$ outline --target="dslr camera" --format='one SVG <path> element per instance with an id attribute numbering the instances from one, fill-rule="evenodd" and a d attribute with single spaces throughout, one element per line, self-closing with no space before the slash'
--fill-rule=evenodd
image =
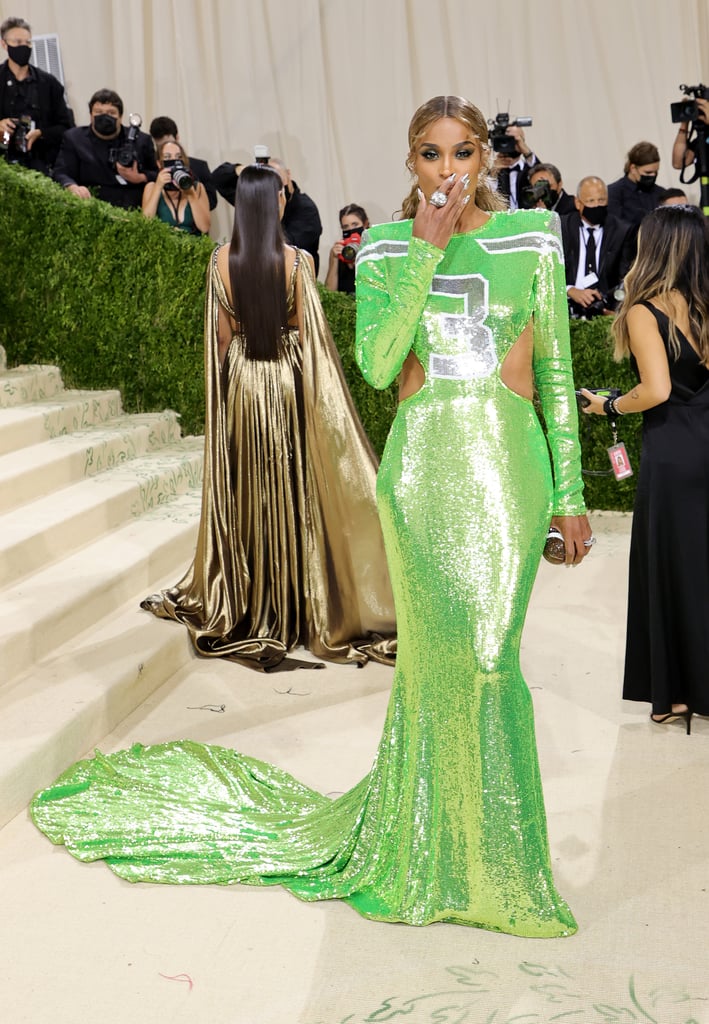
<path id="1" fill-rule="evenodd" d="M 573 317 L 580 318 L 591 319 L 603 315 L 605 309 L 614 309 L 615 301 L 612 295 L 608 293 L 602 293 L 602 299 L 596 299 L 589 305 L 585 307 L 581 307 L 574 303 L 574 306 L 580 310 L 580 314 Z"/>
<path id="2" fill-rule="evenodd" d="M 518 153 L 517 146 L 517 141 L 514 137 L 507 134 L 507 128 L 512 127 L 528 127 L 532 125 L 533 121 L 531 117 L 518 117 L 511 121 L 508 112 L 500 112 L 493 119 L 487 120 L 490 127 L 489 136 L 494 152 L 504 156 L 513 156 Z"/>
<path id="3" fill-rule="evenodd" d="M 128 118 L 129 124 L 128 131 L 125 139 L 120 146 L 112 148 L 109 152 L 109 160 L 113 165 L 118 164 L 129 168 L 133 163 L 140 163 L 137 145 L 137 141 L 142 123 L 142 118 L 140 114 L 135 113 L 131 113 Z"/>
<path id="4" fill-rule="evenodd" d="M 614 290 L 601 293 L 602 298 L 594 300 L 590 305 L 584 307 L 570 299 L 569 302 L 569 314 L 572 319 L 585 319 L 589 320 L 599 316 L 604 315 L 605 310 L 614 311 L 622 299 L 624 294 L 620 286 Z"/>
<path id="5" fill-rule="evenodd" d="M 269 163 L 270 155 L 268 146 L 262 145 L 254 145 L 254 162 L 257 164 L 267 165 Z"/>
<path id="6" fill-rule="evenodd" d="M 709 88 L 701 83 L 695 86 L 691 86 L 684 84 L 680 84 L 679 89 L 689 98 L 670 104 L 672 123 L 696 121 L 700 113 L 696 100 L 698 98 L 709 100 Z"/>
<path id="7" fill-rule="evenodd" d="M 178 158 L 170 162 L 166 162 L 171 171 L 171 183 L 175 189 L 183 191 L 189 190 L 193 186 L 195 179 L 191 171 L 187 168 L 182 160 Z"/>
<path id="8" fill-rule="evenodd" d="M 23 154 L 28 153 L 27 137 L 33 126 L 33 121 L 30 115 L 25 114 L 11 119 L 16 123 L 13 131 L 4 131 L 0 140 L 0 151 L 6 152 L 12 144 L 17 151 Z"/>
<path id="9" fill-rule="evenodd" d="M 525 207 L 529 209 L 535 208 L 541 199 L 547 209 L 551 209 L 553 205 L 553 201 L 552 191 L 549 183 L 546 179 L 541 179 L 534 184 L 526 187 L 522 190 L 522 198 Z"/>
<path id="10" fill-rule="evenodd" d="M 341 251 L 337 258 L 344 263 L 354 263 L 357 255 L 361 247 L 362 233 L 362 229 L 358 228 L 349 229 L 343 230 L 342 234 L 344 241 L 343 247 Z"/>

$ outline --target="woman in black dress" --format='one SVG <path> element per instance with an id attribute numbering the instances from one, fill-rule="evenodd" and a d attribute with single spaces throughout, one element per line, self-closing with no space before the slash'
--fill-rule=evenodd
<path id="1" fill-rule="evenodd" d="M 627 394 L 605 401 L 583 390 L 590 403 L 585 411 L 612 416 L 643 412 L 643 440 L 631 540 L 627 631 L 623 698 L 652 703 L 651 720 L 658 724 L 684 720 L 689 735 L 692 714 L 709 715 L 709 224 L 697 207 L 675 206 L 656 209 L 644 219 L 640 228 L 637 258 L 625 281 L 625 299 L 613 326 L 617 360 L 629 355 L 640 382 Z"/>

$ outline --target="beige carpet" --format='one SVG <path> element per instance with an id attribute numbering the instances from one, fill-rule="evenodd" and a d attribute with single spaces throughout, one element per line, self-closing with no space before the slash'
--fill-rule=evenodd
<path id="1" fill-rule="evenodd" d="M 37 833 L 23 812 L 0 831 L 0 1020 L 41 1024 L 361 1024 L 547 1024 L 709 1024 L 709 784 L 709 720 L 696 720 L 691 738 L 678 726 L 654 727 L 644 705 L 624 704 L 620 698 L 629 517 L 605 514 L 593 521 L 600 541 L 585 566 L 573 571 L 542 565 L 524 639 L 523 664 L 536 706 L 538 739 L 557 882 L 580 922 L 579 934 L 563 940 L 526 940 L 449 925 L 416 928 L 367 922 L 339 903 L 305 904 L 277 889 L 132 886 L 114 877 L 102 864 L 83 866 Z M 325 792 L 343 791 L 366 773 L 375 751 L 391 678 L 390 670 L 376 666 L 263 676 L 238 667 L 193 660 L 100 743 L 104 750 L 183 737 L 224 744 L 277 763 Z"/>

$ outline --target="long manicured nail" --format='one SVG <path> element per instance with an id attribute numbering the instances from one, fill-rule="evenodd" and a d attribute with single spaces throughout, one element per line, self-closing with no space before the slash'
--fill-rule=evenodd
<path id="1" fill-rule="evenodd" d="M 451 174 L 447 180 L 447 182 L 451 182 L 455 181 L 456 177 L 457 176 L 455 172 Z"/>
<path id="2" fill-rule="evenodd" d="M 465 187 L 466 189 L 468 185 L 470 180 L 470 176 L 468 172 L 463 176 L 462 180 L 464 189 Z"/>
<path id="3" fill-rule="evenodd" d="M 468 194 L 463 197 L 462 201 L 462 205 L 467 205 L 469 202 L 471 198 L 472 197 Z"/>
<path id="4" fill-rule="evenodd" d="M 421 189 L 422 188 L 417 188 L 417 194 L 420 202 L 424 200 L 424 194 Z"/>

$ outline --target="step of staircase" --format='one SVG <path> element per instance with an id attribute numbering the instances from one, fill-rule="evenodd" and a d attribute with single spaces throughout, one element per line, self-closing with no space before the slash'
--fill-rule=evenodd
<path id="1" fill-rule="evenodd" d="M 52 397 L 63 391 L 63 383 L 59 369 L 53 366 L 20 366 L 1 371 L 0 382 L 0 408 L 7 408 Z"/>
<path id="2" fill-rule="evenodd" d="M 203 451 L 203 438 L 188 438 L 121 464 L 109 473 L 103 473 L 39 498 L 23 507 L 22 512 L 12 511 L 0 515 L 0 579 L 5 587 L 31 574 L 39 572 L 58 558 L 62 559 L 124 523 L 173 497 L 200 489 Z"/>
<path id="3" fill-rule="evenodd" d="M 136 519 L 126 524 L 0 592 L 0 661 L 6 679 L 22 674 L 71 638 L 134 597 L 138 601 L 149 592 L 154 580 L 163 577 L 184 559 L 184 551 L 194 547 L 196 516 L 184 515 L 183 503 L 178 506 L 181 514 L 176 520 L 169 518 L 172 506 L 166 506 L 165 515 Z M 199 501 L 198 494 L 191 494 L 193 511 L 198 513 Z"/>
<path id="4" fill-rule="evenodd" d="M 180 434 L 177 414 L 169 410 L 158 414 L 125 415 L 104 423 L 90 425 L 81 430 L 58 436 L 50 440 L 0 456 L 0 512 L 15 508 L 51 491 L 113 468 L 123 462 L 164 446 L 178 439 Z"/>
<path id="5" fill-rule="evenodd" d="M 64 391 L 60 372 L 52 366 L 3 369 L 0 351 L 0 827 L 26 805 L 34 792 L 99 741 L 194 655 L 185 629 L 159 620 L 139 607 L 141 598 L 179 580 L 192 558 L 199 523 L 204 439 L 199 437 L 181 438 L 176 413 L 124 415 L 119 392 Z"/>
<path id="6" fill-rule="evenodd" d="M 122 412 L 120 391 L 85 391 L 75 390 L 62 392 L 49 398 L 38 401 L 30 405 L 7 406 L 0 422 L 0 455 L 19 450 L 25 447 L 117 418 Z"/>

